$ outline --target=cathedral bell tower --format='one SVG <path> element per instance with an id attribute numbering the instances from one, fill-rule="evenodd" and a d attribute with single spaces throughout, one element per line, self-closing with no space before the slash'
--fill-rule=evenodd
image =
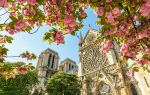
<path id="1" fill-rule="evenodd" d="M 48 48 L 49 49 L 47 49 L 40 54 L 39 59 L 37 65 L 36 69 L 37 67 L 38 77 L 39 83 L 38 87 L 39 86 L 38 88 L 40 88 L 45 91 L 46 88 L 45 87 L 47 84 L 47 79 L 52 76 L 52 75 L 58 71 L 58 67 L 59 59 L 58 53 Z"/>

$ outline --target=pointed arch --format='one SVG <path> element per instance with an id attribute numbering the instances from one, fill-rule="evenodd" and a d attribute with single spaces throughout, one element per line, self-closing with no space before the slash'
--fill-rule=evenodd
<path id="1" fill-rule="evenodd" d="M 112 89 L 111 85 L 110 85 L 106 82 L 102 81 L 97 85 L 96 90 L 96 95 L 107 95 L 105 94 L 110 95 L 114 95 L 113 88 Z"/>
<path id="2" fill-rule="evenodd" d="M 131 95 L 142 95 L 141 91 L 137 83 L 130 82 L 129 86 L 130 92 Z"/>
<path id="3" fill-rule="evenodd" d="M 130 84 L 131 94 L 134 95 L 138 95 L 138 93 L 134 85 L 132 83 Z"/>

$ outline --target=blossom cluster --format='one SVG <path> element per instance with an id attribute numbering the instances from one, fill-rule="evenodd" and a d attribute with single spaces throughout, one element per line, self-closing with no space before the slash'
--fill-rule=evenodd
<path id="1" fill-rule="evenodd" d="M 6 70 L 1 73 L 0 74 L 2 74 L 6 79 L 15 78 L 16 78 L 17 75 L 23 74 L 27 74 L 29 70 L 27 69 L 30 67 L 26 66 L 17 66 L 12 68 L 10 69 L 12 70 Z"/>
<path id="2" fill-rule="evenodd" d="M 36 58 L 36 56 L 32 53 L 30 53 L 27 51 L 21 54 L 20 55 L 21 58 L 26 58 L 28 60 L 32 60 Z"/>

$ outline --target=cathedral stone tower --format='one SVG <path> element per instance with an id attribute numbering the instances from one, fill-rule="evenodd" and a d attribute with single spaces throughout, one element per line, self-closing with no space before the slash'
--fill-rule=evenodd
<path id="1" fill-rule="evenodd" d="M 45 87 L 47 84 L 47 79 L 55 73 L 56 73 L 58 69 L 58 65 L 59 59 L 58 53 L 48 48 L 49 49 L 47 49 L 41 53 L 38 60 L 37 67 L 36 67 L 37 69 L 39 81 L 40 82 L 38 86 L 40 86 L 37 88 L 40 88 L 45 91 L 46 88 Z"/>
<path id="2" fill-rule="evenodd" d="M 78 68 L 75 62 L 72 60 L 68 58 L 60 62 L 58 70 L 61 71 L 68 73 L 72 73 L 70 74 L 75 73 L 73 74 L 77 73 Z"/>
<path id="3" fill-rule="evenodd" d="M 82 84 L 81 95 L 142 95 L 137 82 L 134 78 L 130 78 L 125 74 L 126 72 L 126 66 L 122 66 L 116 63 L 119 58 L 118 52 L 119 46 L 114 41 L 114 45 L 110 51 L 106 54 L 103 53 L 99 50 L 101 46 L 101 43 L 97 44 L 94 43 L 96 39 L 98 36 L 98 31 L 91 29 L 90 29 L 84 39 L 83 39 L 82 35 L 79 44 L 79 66 L 78 73 L 79 79 L 80 79 Z"/>

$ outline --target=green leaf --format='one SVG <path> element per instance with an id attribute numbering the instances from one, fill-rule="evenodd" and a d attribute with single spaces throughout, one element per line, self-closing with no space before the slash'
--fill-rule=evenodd
<path id="1" fill-rule="evenodd" d="M 9 18 L 13 21 L 17 21 L 17 19 L 13 16 L 9 16 Z"/>
<path id="2" fill-rule="evenodd" d="M 49 44 L 52 44 L 53 43 L 52 39 L 50 39 L 48 40 Z"/>

